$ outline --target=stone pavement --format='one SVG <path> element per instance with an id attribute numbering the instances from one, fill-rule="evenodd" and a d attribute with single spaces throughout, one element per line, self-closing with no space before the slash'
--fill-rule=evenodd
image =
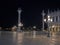
<path id="1" fill-rule="evenodd" d="M 28 32 L 27 36 L 24 32 L 24 36 L 22 45 L 60 45 L 60 40 L 59 42 L 60 38 L 60 32 L 54 33 L 53 33 L 51 37 L 47 37 L 47 33 L 44 33 L 44 34 L 40 32 L 40 35 L 37 34 L 35 38 L 34 38 L 32 34 L 30 36 Z"/>
<path id="2" fill-rule="evenodd" d="M 38 33 L 35 38 L 34 38 L 32 34 L 29 34 L 29 32 L 22 32 L 24 33 L 18 32 L 7 32 L 9 31 L 6 32 L 2 31 L 4 32 L 0 32 L 0 45 L 60 45 L 60 32 L 55 34 L 54 32 L 53 35 L 51 37 L 47 37 L 46 33 L 45 35 L 43 34 L 38 35 Z"/>

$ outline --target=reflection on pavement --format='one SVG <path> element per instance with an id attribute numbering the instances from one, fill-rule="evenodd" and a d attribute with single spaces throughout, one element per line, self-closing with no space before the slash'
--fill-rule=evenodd
<path id="1" fill-rule="evenodd" d="M 60 41 L 58 40 L 60 40 L 60 36 L 57 34 L 56 36 L 56 32 L 55 34 L 54 32 L 50 38 L 47 37 L 47 33 L 45 33 L 39 32 L 41 33 L 36 32 L 35 38 L 33 38 L 33 32 L 14 32 L 4 31 L 0 31 L 0 45 L 58 45 L 56 44 L 60 45 Z M 59 32 L 59 34 L 60 34 L 60 33 Z"/>

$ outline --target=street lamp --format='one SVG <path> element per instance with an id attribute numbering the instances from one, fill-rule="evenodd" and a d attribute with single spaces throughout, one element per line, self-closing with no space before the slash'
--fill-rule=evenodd
<path id="1" fill-rule="evenodd" d="M 53 21 L 51 17 L 48 15 L 48 21 L 47 19 L 48 27 L 48 37 L 50 37 L 50 23 Z"/>
<path id="2" fill-rule="evenodd" d="M 53 21 L 51 18 L 51 23 Z"/>
<path id="3" fill-rule="evenodd" d="M 49 18 L 50 18 L 49 14 L 48 17 Z"/>
<path id="4" fill-rule="evenodd" d="M 44 22 L 46 22 L 46 19 L 44 19 Z"/>

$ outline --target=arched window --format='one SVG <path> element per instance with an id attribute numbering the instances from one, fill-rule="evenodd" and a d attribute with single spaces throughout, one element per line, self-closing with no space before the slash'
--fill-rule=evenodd
<path id="1" fill-rule="evenodd" d="M 56 16 L 56 22 L 58 22 L 58 16 Z"/>
<path id="2" fill-rule="evenodd" d="M 53 21 L 54 23 L 54 17 L 52 17 Z"/>
<path id="3" fill-rule="evenodd" d="M 60 21 L 60 15 L 59 17 L 59 23 Z"/>

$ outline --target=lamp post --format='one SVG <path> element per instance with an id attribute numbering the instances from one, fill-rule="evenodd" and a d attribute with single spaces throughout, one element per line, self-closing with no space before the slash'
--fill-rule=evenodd
<path id="1" fill-rule="evenodd" d="M 48 21 L 47 19 L 48 27 L 48 36 L 49 38 L 51 34 L 50 33 L 50 24 L 52 21 L 51 17 L 48 15 Z"/>
<path id="2" fill-rule="evenodd" d="M 18 10 L 18 31 L 21 31 L 21 27 L 19 26 L 22 26 L 21 21 L 21 12 L 22 12 L 21 8 L 18 8 L 17 12 Z"/>
<path id="3" fill-rule="evenodd" d="M 47 20 L 48 26 L 48 37 L 50 37 L 50 28 L 49 24 L 50 20 L 50 16 L 48 16 L 48 22 Z"/>
<path id="4" fill-rule="evenodd" d="M 46 22 L 46 19 L 44 19 L 44 22 Z"/>
<path id="5" fill-rule="evenodd" d="M 45 14 L 43 9 L 42 14 L 42 29 L 44 32 L 44 18 Z"/>
<path id="6" fill-rule="evenodd" d="M 50 23 L 53 21 L 51 17 L 48 15 L 47 17 L 49 18 L 45 19 L 44 20 L 45 23 L 47 20 L 48 28 L 48 37 L 50 37 Z"/>
<path id="7" fill-rule="evenodd" d="M 48 9 L 48 13 L 47 16 L 48 14 L 47 19 L 44 19 L 44 14 L 45 16 L 44 10 L 42 13 L 43 19 L 42 24 L 43 22 L 43 28 L 42 28 L 44 31 L 44 22 L 48 21 L 47 22 L 48 26 L 48 37 L 50 37 L 50 23 L 53 21 L 50 15 L 49 11 Z"/>

